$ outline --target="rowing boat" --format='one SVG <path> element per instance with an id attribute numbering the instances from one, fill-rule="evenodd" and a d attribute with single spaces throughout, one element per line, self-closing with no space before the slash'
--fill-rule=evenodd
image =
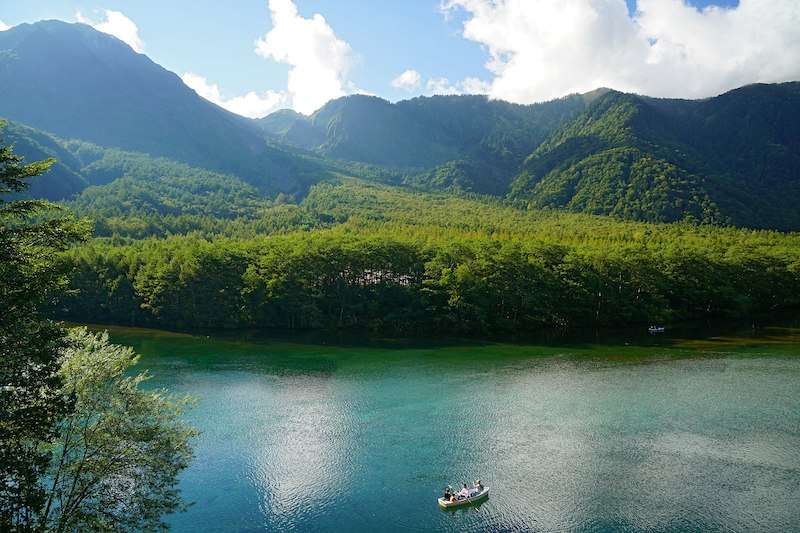
<path id="1" fill-rule="evenodd" d="M 488 496 L 489 488 L 484 486 L 481 490 L 471 494 L 469 497 L 457 499 L 453 501 L 446 501 L 443 497 L 438 498 L 439 505 L 444 508 L 450 508 L 465 505 L 479 501 Z"/>

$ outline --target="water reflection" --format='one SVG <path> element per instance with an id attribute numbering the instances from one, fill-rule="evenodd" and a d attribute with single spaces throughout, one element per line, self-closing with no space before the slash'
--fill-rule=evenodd
<path id="1" fill-rule="evenodd" d="M 456 346 L 391 349 L 318 346 L 146 337 L 127 337 L 144 348 L 143 364 L 155 375 L 154 383 L 201 399 L 190 420 L 203 432 L 197 444 L 197 460 L 183 477 L 182 491 L 197 504 L 187 513 L 170 519 L 176 531 L 346 530 L 417 531 L 621 531 L 798 530 L 800 519 L 800 344 L 770 335 L 766 344 L 724 342 L 724 350 L 687 346 L 684 340 L 656 346 Z M 435 503 L 445 483 L 471 482 L 478 476 L 491 490 L 489 501 L 455 512 L 442 512 Z"/>
<path id="2" fill-rule="evenodd" d="M 252 482 L 257 486 L 262 497 L 262 508 L 266 525 L 271 529 L 286 530 L 325 511 L 348 484 L 346 463 L 348 456 L 347 416 L 340 401 L 333 397 L 336 392 L 329 379 L 317 376 L 292 376 L 281 381 L 268 407 L 271 411 L 266 432 L 262 427 L 261 437 L 253 442 L 253 463 L 251 467 Z"/>

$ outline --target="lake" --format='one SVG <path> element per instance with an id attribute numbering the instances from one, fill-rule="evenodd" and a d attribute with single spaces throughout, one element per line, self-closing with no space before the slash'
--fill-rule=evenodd
<path id="1" fill-rule="evenodd" d="M 800 531 L 800 329 L 784 327 L 697 337 L 635 335 L 611 340 L 558 341 L 522 344 L 434 341 L 397 342 L 315 338 L 211 337 L 127 328 L 109 328 L 113 341 L 131 345 L 143 356 L 139 365 L 154 376 L 148 385 L 194 396 L 198 402 L 186 418 L 203 433 L 195 440 L 196 459 L 181 477 L 182 492 L 194 505 L 186 512 L 168 518 L 175 531 L 598 531 Z M 479 477 L 490 489 L 490 498 L 480 505 L 455 511 L 440 510 L 435 502 L 445 485 L 472 481 Z"/>

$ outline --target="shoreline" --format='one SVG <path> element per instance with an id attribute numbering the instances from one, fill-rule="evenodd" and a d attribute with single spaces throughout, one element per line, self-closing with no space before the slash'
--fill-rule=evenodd
<path id="1" fill-rule="evenodd" d="M 581 345 L 671 346 L 676 344 L 701 342 L 713 339 L 747 339 L 757 344 L 774 342 L 775 332 L 781 332 L 777 337 L 800 343 L 800 311 L 748 320 L 718 320 L 667 325 L 665 333 L 649 334 L 646 326 L 602 329 L 574 328 L 567 330 L 550 330 L 521 335 L 472 336 L 451 334 L 439 335 L 423 332 L 414 335 L 394 334 L 365 330 L 298 330 L 276 329 L 185 329 L 92 322 L 61 321 L 67 328 L 84 326 L 96 331 L 105 330 L 134 335 L 144 334 L 165 337 L 207 338 L 216 340 L 259 343 L 266 342 L 277 342 L 338 347 L 361 346 L 408 348 L 509 345 L 567 347 Z"/>

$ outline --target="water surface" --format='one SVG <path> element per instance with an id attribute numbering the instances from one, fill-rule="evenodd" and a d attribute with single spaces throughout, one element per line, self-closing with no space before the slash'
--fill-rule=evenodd
<path id="1" fill-rule="evenodd" d="M 186 417 L 203 433 L 195 440 L 196 459 L 180 481 L 184 496 L 195 503 L 188 512 L 169 517 L 175 531 L 613 531 L 800 531 L 800 330 L 786 328 L 689 340 L 638 336 L 627 341 L 521 345 L 444 342 L 326 344 L 320 341 L 219 338 L 111 327 L 112 340 L 134 346 L 143 356 L 140 365 L 155 376 L 149 385 L 197 397 L 197 406 Z M 444 485 L 479 478 L 492 490 L 484 504 L 455 512 L 439 510 L 435 501 Z"/>

